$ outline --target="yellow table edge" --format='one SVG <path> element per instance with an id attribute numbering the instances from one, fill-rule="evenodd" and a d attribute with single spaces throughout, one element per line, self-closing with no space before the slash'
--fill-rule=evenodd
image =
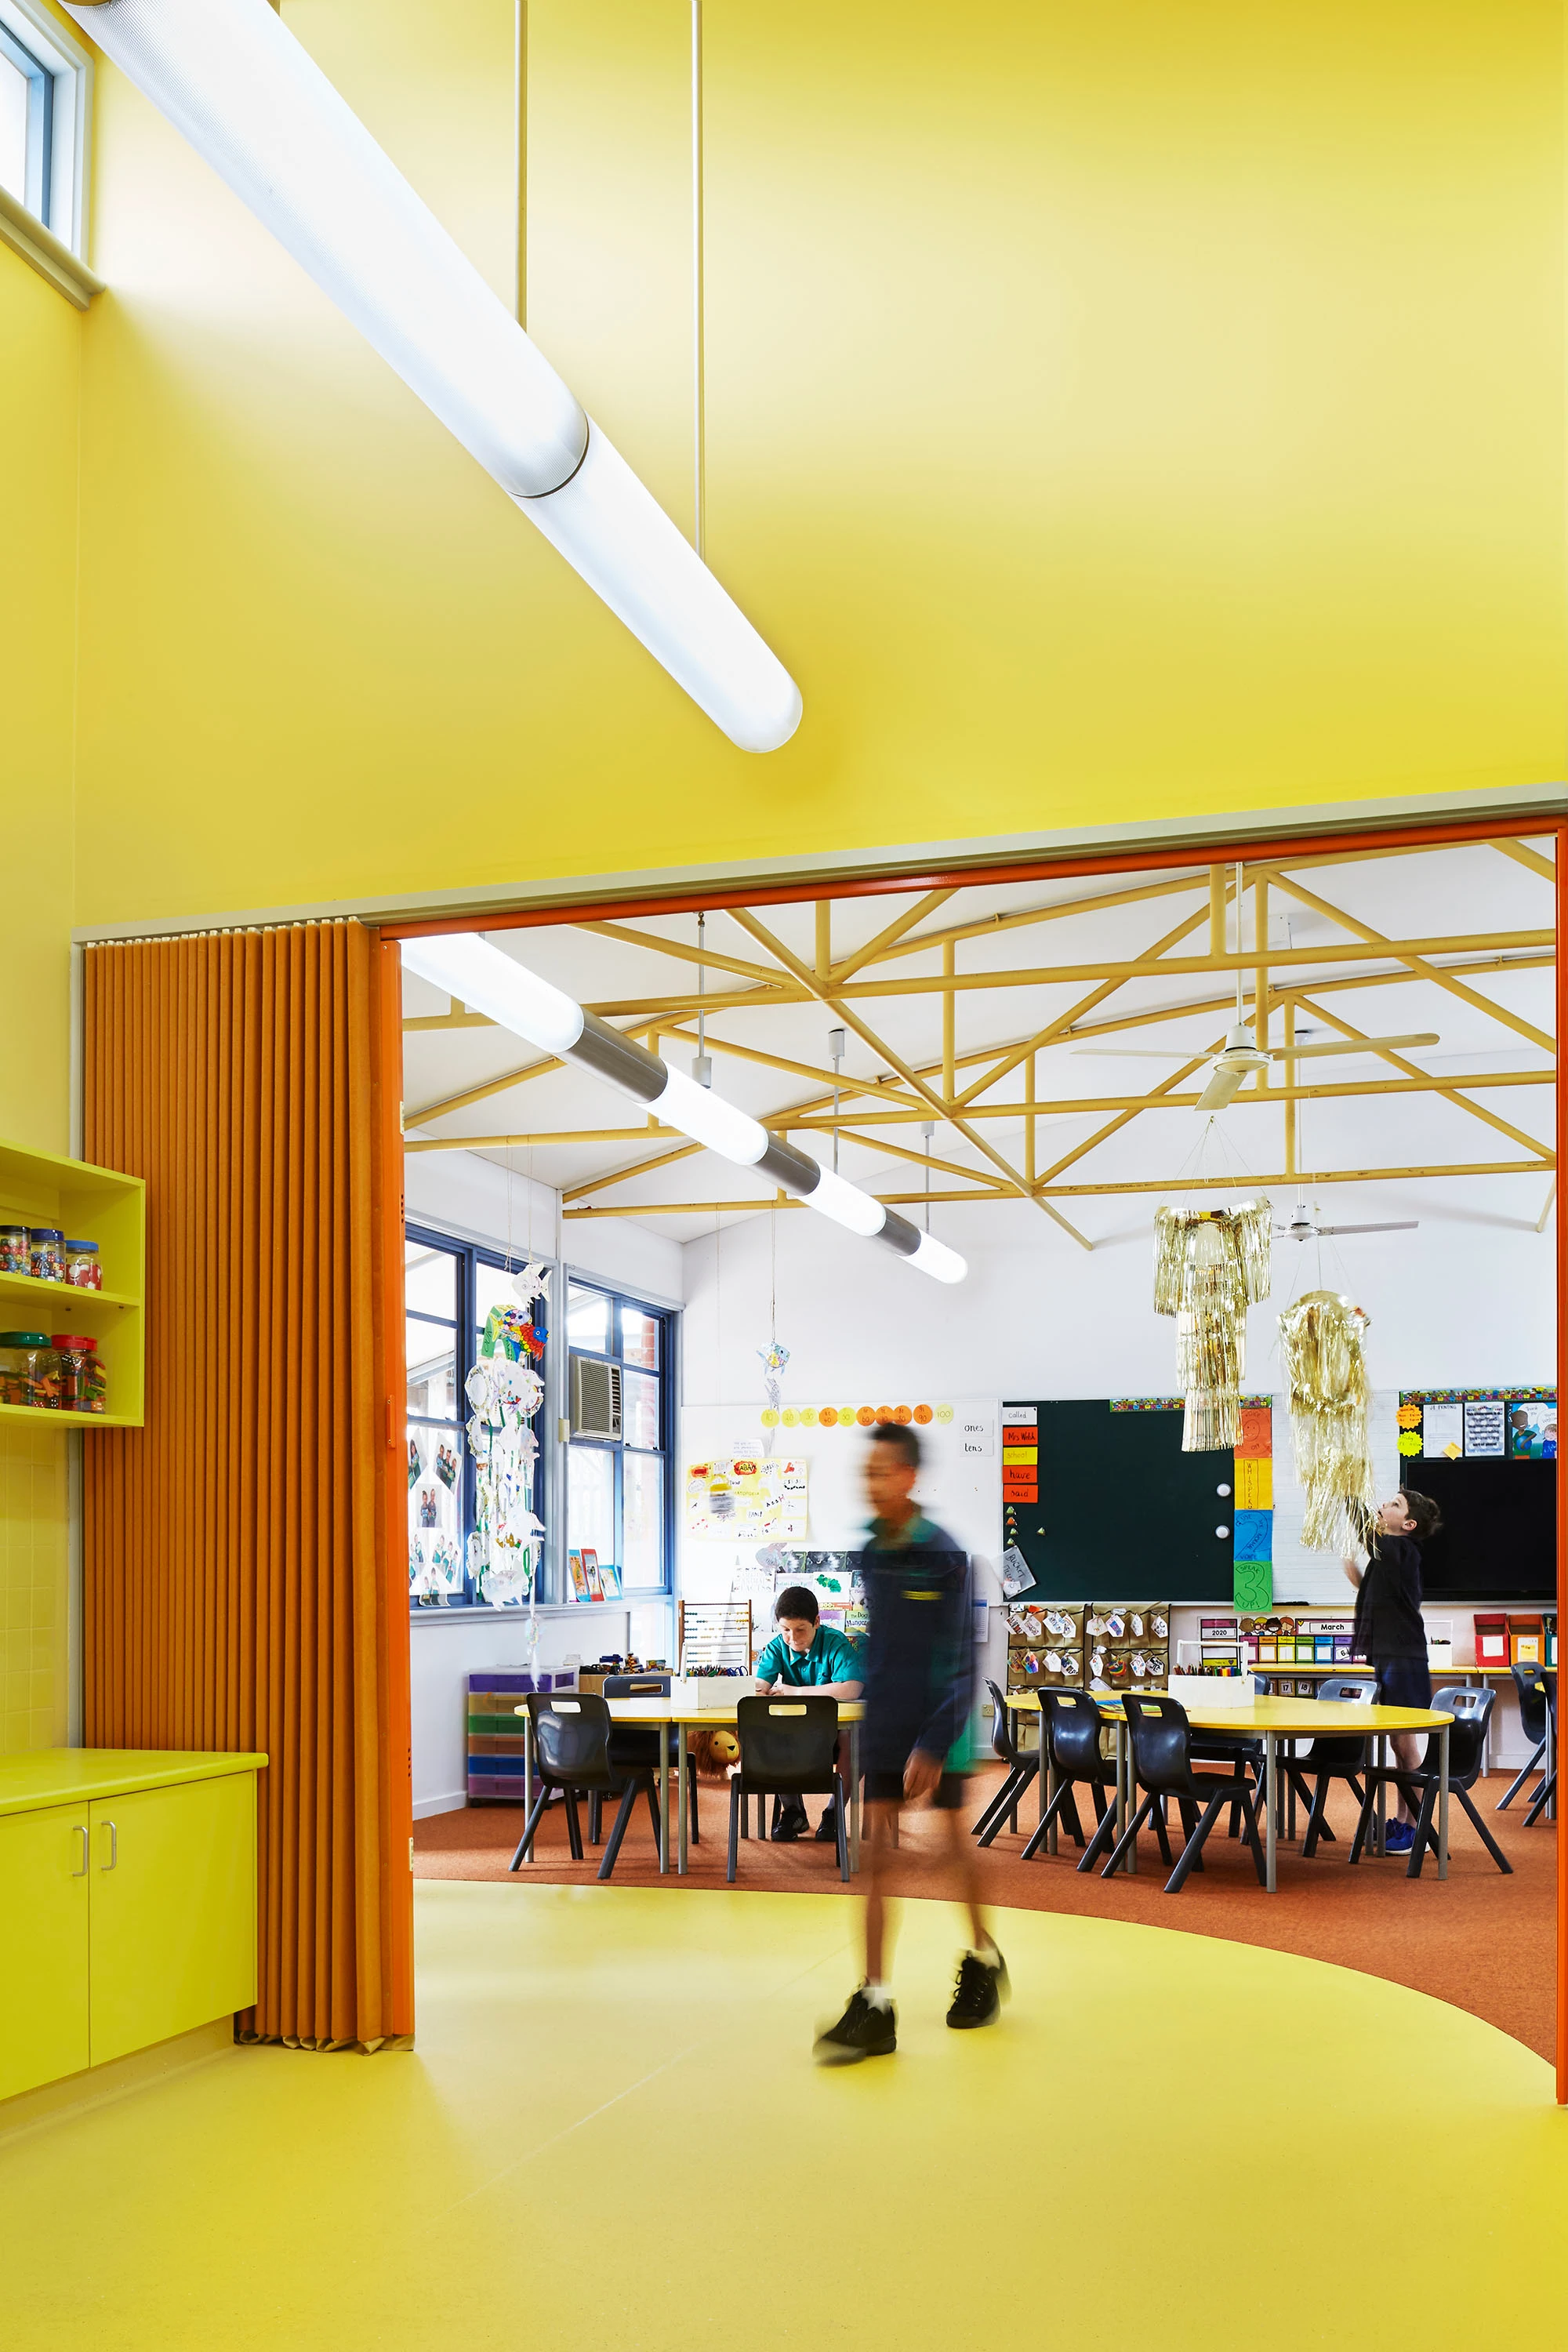
<path id="1" fill-rule="evenodd" d="M 731 1726 L 735 1723 L 738 1700 L 711 1709 L 672 1706 L 670 1702 L 656 1698 L 628 1699 L 607 1700 L 613 1721 L 628 1725 Z M 838 1701 L 839 1721 L 848 1723 L 863 1720 L 865 1709 L 861 1701 Z M 809 1689 L 784 1689 L 759 1695 L 784 1701 L 815 1696 Z M 516 1716 L 526 1717 L 530 1711 L 526 1703 L 516 1706 L 512 1711 Z M 568 1691 L 547 1695 L 556 1698 L 573 1699 L 577 1694 Z"/>
<path id="2" fill-rule="evenodd" d="M 267 1753 L 58 1748 L 0 1755 L 0 1815 L 89 1801 L 262 1769 L 269 1763 Z"/>
<path id="3" fill-rule="evenodd" d="M 1334 1702 L 1263 1698 L 1243 1706 L 1186 1706 L 1189 1721 L 1205 1731 L 1233 1729 L 1252 1733 L 1369 1732 L 1373 1733 L 1439 1728 L 1455 1720 L 1447 1711 L 1356 1705 Z M 1005 1705 L 1018 1711 L 1040 1712 L 1037 1692 L 1006 1693 Z M 1089 1693 L 1111 1719 L 1123 1719 L 1119 1695 Z M 1167 1693 L 1152 1692 L 1147 1696 L 1166 1698 Z"/>

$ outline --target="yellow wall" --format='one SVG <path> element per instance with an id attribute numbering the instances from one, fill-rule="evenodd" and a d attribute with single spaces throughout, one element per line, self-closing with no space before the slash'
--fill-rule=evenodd
<path id="1" fill-rule="evenodd" d="M 918 0 L 708 0 L 710 554 L 801 680 L 807 715 L 795 744 L 761 761 L 728 747 L 135 94 L 101 76 L 96 260 L 113 286 L 86 326 L 79 919 L 102 920 L 654 865 L 1558 778 L 1563 768 L 1562 11 L 1557 0 L 979 0 L 961 13 Z M 530 324 L 684 523 L 689 512 L 685 0 L 531 0 Z M 499 288 L 511 277 L 510 0 L 285 0 L 284 13 Z"/>
<path id="2" fill-rule="evenodd" d="M 72 750 L 74 677 L 79 315 L 8 249 L 0 248 L 0 660 L 5 679 L 4 739 L 0 746 L 0 820 L 5 825 L 5 919 L 0 937 L 0 1136 L 44 1150 L 68 1148 L 68 943 L 73 878 Z M 55 1744 L 66 1736 L 67 1435 L 0 1425 L 0 1751 Z"/>

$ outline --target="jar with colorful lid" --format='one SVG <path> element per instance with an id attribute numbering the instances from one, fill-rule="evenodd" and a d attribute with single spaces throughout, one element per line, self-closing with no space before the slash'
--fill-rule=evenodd
<path id="1" fill-rule="evenodd" d="M 0 1223 L 0 1273 L 26 1275 L 29 1271 L 29 1255 L 28 1230 L 25 1224 Z"/>
<path id="2" fill-rule="evenodd" d="M 102 1276 L 98 1245 L 95 1241 L 67 1238 L 64 1243 L 65 1261 L 65 1280 L 68 1286 L 85 1289 L 99 1290 L 102 1288 Z"/>
<path id="3" fill-rule="evenodd" d="M 29 1272 L 34 1279 L 63 1283 L 65 1278 L 64 1234 L 60 1228 L 30 1228 L 28 1235 L 29 1246 Z"/>
<path id="4" fill-rule="evenodd" d="M 107 1378 L 105 1369 L 97 1353 L 96 1341 L 91 1336 L 55 1334 L 52 1348 L 58 1360 L 59 1387 L 58 1404 L 63 1411 L 82 1412 L 103 1412 L 106 1409 Z"/>
<path id="5" fill-rule="evenodd" d="M 36 1331 L 0 1332 L 0 1402 L 37 1409 L 58 1409 L 60 1402 L 59 1360 L 47 1335 Z"/>

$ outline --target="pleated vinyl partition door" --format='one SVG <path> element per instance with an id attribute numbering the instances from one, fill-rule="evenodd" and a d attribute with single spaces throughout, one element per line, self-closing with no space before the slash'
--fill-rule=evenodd
<path id="1" fill-rule="evenodd" d="M 149 1193 L 145 1428 L 92 1433 L 84 1447 L 85 1739 L 96 1747 L 266 1750 L 258 1817 L 259 2000 L 246 2027 L 266 2040 L 368 2046 L 413 2031 L 405 1528 L 393 1436 L 403 1418 L 397 953 L 359 923 L 341 922 L 91 947 L 86 951 L 84 1149 L 91 1160 L 145 1178 Z"/>

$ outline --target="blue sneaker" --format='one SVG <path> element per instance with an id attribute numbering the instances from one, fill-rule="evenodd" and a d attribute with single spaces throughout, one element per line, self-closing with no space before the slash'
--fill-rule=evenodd
<path id="1" fill-rule="evenodd" d="M 1414 1827 L 1409 1822 L 1397 1821 L 1387 1824 L 1384 1843 L 1386 1853 L 1407 1853 L 1412 1851 L 1415 1841 Z"/>

